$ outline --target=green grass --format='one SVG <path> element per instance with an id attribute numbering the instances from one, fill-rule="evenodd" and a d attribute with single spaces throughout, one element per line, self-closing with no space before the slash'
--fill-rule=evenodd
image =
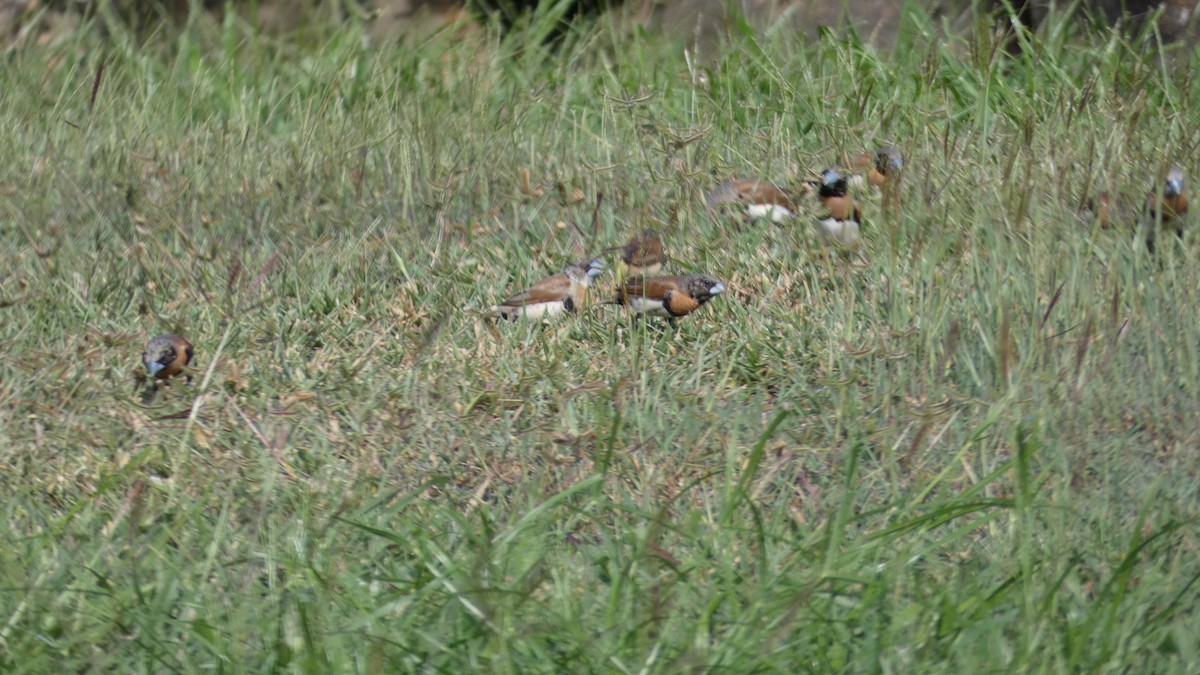
<path id="1" fill-rule="evenodd" d="M 697 54 L 608 20 L 542 48 L 537 24 L 503 40 L 483 31 L 367 47 L 357 26 L 315 27 L 292 43 L 266 41 L 241 22 L 194 19 L 183 33 L 139 44 L 119 32 L 103 43 L 87 31 L 48 47 L 10 52 L 0 78 L 0 391 L 0 667 L 6 671 L 589 672 L 1193 672 L 1200 661 L 1197 603 L 1200 442 L 1200 275 L 1195 234 L 1151 260 L 1128 229 L 1089 230 L 1074 209 L 1096 185 L 1139 196 L 1168 161 L 1196 169 L 1197 57 L 1140 39 L 1083 33 L 1056 22 L 1034 37 L 1038 57 L 1004 56 L 986 28 L 949 44 L 913 9 L 894 54 L 830 36 L 806 46 L 782 31 L 731 36 L 720 51 Z M 661 229 L 678 268 L 711 271 L 731 288 L 673 331 L 631 321 L 603 307 L 545 326 L 487 323 L 478 313 L 512 291 L 649 224 Z M 907 152 L 903 213 L 890 220 L 869 196 L 863 261 L 822 256 L 808 218 L 786 227 L 735 223 L 704 212 L 701 192 L 730 175 L 798 176 L 888 140 Z M 149 398 L 137 380 L 144 341 L 169 330 L 186 334 L 197 347 L 196 376 Z M 597 193 L 605 195 L 596 231 L 589 222 Z"/>

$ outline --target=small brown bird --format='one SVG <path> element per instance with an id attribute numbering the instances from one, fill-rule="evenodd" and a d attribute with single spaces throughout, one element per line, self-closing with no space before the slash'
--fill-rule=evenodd
<path id="1" fill-rule="evenodd" d="M 525 318 L 533 320 L 560 315 L 565 312 L 572 313 L 583 304 L 586 292 L 595 277 L 599 275 L 605 266 L 598 260 L 594 259 L 586 263 L 580 262 L 569 264 L 562 273 L 545 278 L 523 291 L 512 296 L 489 310 L 492 316 L 508 319 Z"/>
<path id="2" fill-rule="evenodd" d="M 869 184 L 877 189 L 883 189 L 885 185 L 898 179 L 904 168 L 904 159 L 899 150 L 889 145 L 876 150 L 873 154 L 868 152 L 863 153 L 851 161 L 851 167 L 854 171 L 859 172 L 866 168 L 866 177 Z"/>
<path id="3" fill-rule="evenodd" d="M 818 197 L 822 207 L 822 212 L 818 214 L 819 233 L 824 241 L 844 246 L 852 245 L 861 240 L 860 226 L 862 221 L 861 209 L 848 193 L 847 178 L 841 167 L 833 166 L 823 171 L 818 192 Z"/>
<path id="4" fill-rule="evenodd" d="M 679 276 L 666 275 L 642 278 L 630 277 L 618 290 L 615 304 L 624 306 L 637 315 L 665 318 L 673 324 L 675 320 L 693 312 L 726 289 L 722 282 L 705 273 Z"/>
<path id="5" fill-rule="evenodd" d="M 626 276 L 651 276 L 659 273 L 666 259 L 663 244 L 657 232 L 653 229 L 646 229 L 639 235 L 633 237 L 622 247 L 605 248 L 605 252 L 621 250 L 620 256 L 622 264 L 618 271 L 618 279 L 622 279 Z"/>
<path id="6" fill-rule="evenodd" d="M 1081 222 L 1089 227 L 1093 225 L 1105 230 L 1112 224 L 1113 208 L 1113 196 L 1107 191 L 1099 191 L 1095 197 L 1088 198 L 1083 207 L 1077 214 Z"/>
<path id="7" fill-rule="evenodd" d="M 1146 244 L 1150 252 L 1154 252 L 1159 225 L 1174 232 L 1176 236 L 1182 238 L 1185 224 L 1185 217 L 1188 207 L 1188 200 L 1185 193 L 1184 172 L 1178 165 L 1172 165 L 1167 172 L 1164 185 L 1160 195 L 1157 189 L 1148 196 L 1146 204 L 1145 223 Z"/>
<path id="8" fill-rule="evenodd" d="M 1077 211 L 1077 217 L 1081 223 L 1089 228 L 1095 227 L 1105 229 L 1116 226 L 1135 227 L 1143 217 L 1143 209 L 1137 199 L 1131 199 L 1126 195 L 1121 195 L 1106 190 L 1102 190 L 1086 200 L 1082 208 Z"/>
<path id="9" fill-rule="evenodd" d="M 194 350 L 191 344 L 184 338 L 177 334 L 164 334 L 153 338 L 147 344 L 143 353 L 143 362 L 151 377 L 155 379 L 165 380 L 183 372 L 194 356 Z"/>
<path id="10" fill-rule="evenodd" d="M 717 210 L 725 204 L 737 204 L 745 207 L 749 220 L 764 218 L 779 224 L 797 215 L 800 209 L 796 198 L 775 184 L 754 179 L 733 179 L 719 185 L 705 196 L 705 206 L 711 210 Z M 809 186 L 802 183 L 798 192 L 804 192 Z M 800 198 L 806 195 L 798 194 Z"/>
<path id="11" fill-rule="evenodd" d="M 1113 227 L 1137 228 L 1143 221 L 1148 204 L 1140 199 L 1141 195 L 1135 197 L 1108 189 L 1101 189 L 1092 197 L 1087 198 L 1076 213 L 1079 222 L 1089 228 L 1107 229 Z M 1103 181 L 1101 187 L 1107 184 Z"/>

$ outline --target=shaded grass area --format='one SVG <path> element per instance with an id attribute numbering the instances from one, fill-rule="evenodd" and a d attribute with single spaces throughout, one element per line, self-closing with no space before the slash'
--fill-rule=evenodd
<path id="1" fill-rule="evenodd" d="M 1006 58 L 985 32 L 944 46 L 930 22 L 914 12 L 891 55 L 833 36 L 809 47 L 777 34 L 735 36 L 723 55 L 697 55 L 611 24 L 543 48 L 537 23 L 505 40 L 447 31 L 425 40 L 368 49 L 354 26 L 317 30 L 300 44 L 265 43 L 234 19 L 137 46 L 118 37 L 101 48 L 85 34 L 54 51 L 13 53 L 0 75 L 1 174 L 0 501 L 0 661 L 7 670 L 203 670 L 787 671 L 1192 670 L 1196 662 L 1196 484 L 1200 369 L 1195 235 L 1149 259 L 1130 228 L 1089 229 L 1075 209 L 1098 185 L 1136 200 L 1168 162 L 1195 167 L 1197 89 L 1183 54 L 1172 65 L 1138 43 L 1045 27 L 1034 59 Z M 647 226 L 662 230 L 674 269 L 711 271 L 731 289 L 673 330 L 632 321 L 603 306 L 546 326 L 486 323 L 478 313 L 514 290 Z M 808 218 L 786 227 L 741 223 L 703 211 L 700 194 L 729 175 L 800 176 L 885 141 L 907 153 L 902 212 L 890 217 L 866 196 L 868 247 L 860 260 L 822 254 Z M 171 330 L 197 346 L 196 376 L 150 397 L 136 379 L 143 342 Z M 596 231 L 589 220 L 598 193 L 605 196 Z"/>

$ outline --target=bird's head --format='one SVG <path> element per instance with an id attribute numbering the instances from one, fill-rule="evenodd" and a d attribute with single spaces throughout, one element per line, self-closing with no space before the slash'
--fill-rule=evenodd
<path id="1" fill-rule="evenodd" d="M 564 273 L 572 280 L 585 286 L 590 286 L 592 281 L 601 274 L 605 267 L 601 261 L 597 259 L 592 259 L 583 263 L 583 261 L 572 263 L 565 268 Z"/>
<path id="2" fill-rule="evenodd" d="M 824 197 L 833 197 L 844 196 L 848 189 L 848 177 L 844 170 L 839 166 L 831 166 L 822 172 L 818 189 L 819 196 Z"/>
<path id="3" fill-rule="evenodd" d="M 690 277 L 686 286 L 687 291 L 690 296 L 697 301 L 702 303 L 720 294 L 726 290 L 725 285 L 717 279 L 707 274 L 698 274 Z"/>
<path id="4" fill-rule="evenodd" d="M 1176 165 L 1172 165 L 1168 171 L 1166 177 L 1164 189 L 1164 196 L 1170 197 L 1174 197 L 1183 193 L 1184 187 L 1184 174 L 1182 168 Z"/>
<path id="5" fill-rule="evenodd" d="M 885 174 L 898 173 L 904 169 L 904 160 L 903 156 L 898 149 L 891 146 L 878 149 L 876 154 L 877 160 L 877 168 L 880 172 Z"/>

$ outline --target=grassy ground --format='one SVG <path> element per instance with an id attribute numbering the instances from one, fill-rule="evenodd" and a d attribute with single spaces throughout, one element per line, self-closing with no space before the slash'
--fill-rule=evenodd
<path id="1" fill-rule="evenodd" d="M 1160 60 L 1150 42 L 1045 30 L 1036 57 L 1005 57 L 985 32 L 949 42 L 914 12 L 894 54 L 831 38 L 806 47 L 781 34 L 732 36 L 724 53 L 698 55 L 607 23 L 543 49 L 535 26 L 506 40 L 452 31 L 396 46 L 365 47 L 356 27 L 319 27 L 288 45 L 257 41 L 246 24 L 196 22 L 183 34 L 138 45 L 119 35 L 8 55 L 0 74 L 0 386 L 0 667 L 7 671 L 187 671 L 802 672 L 1191 671 L 1199 664 L 1197 531 L 1200 428 L 1200 279 L 1195 235 L 1150 260 L 1127 227 L 1089 229 L 1074 210 L 1096 184 L 1139 197 L 1169 161 L 1196 168 L 1198 86 L 1185 53 Z M 662 229 L 676 268 L 711 271 L 731 288 L 673 331 L 635 323 L 603 307 L 547 326 L 488 323 L 477 313 L 516 289 L 649 224 Z M 786 227 L 741 224 L 703 211 L 701 192 L 731 175 L 798 176 L 888 140 L 908 155 L 902 214 L 888 218 L 868 196 L 864 261 L 822 257 L 808 218 Z M 186 334 L 197 347 L 195 378 L 150 397 L 137 379 L 143 342 L 169 330 Z M 597 193 L 605 195 L 596 230 L 590 216 Z"/>

